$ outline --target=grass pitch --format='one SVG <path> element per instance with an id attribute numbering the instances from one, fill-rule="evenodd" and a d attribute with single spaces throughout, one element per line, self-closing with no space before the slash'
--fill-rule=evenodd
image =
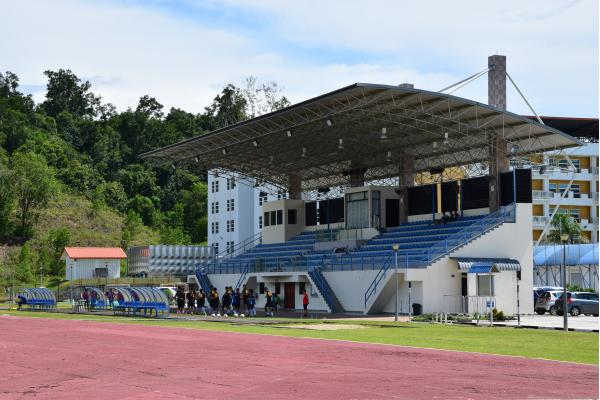
<path id="1" fill-rule="evenodd" d="M 402 323 L 347 320 L 343 321 L 280 319 L 270 320 L 266 323 L 248 318 L 243 320 L 235 319 L 225 320 L 221 322 L 205 321 L 190 321 L 174 319 L 148 319 L 129 317 L 18 311 L 0 311 L 0 314 L 5 314 L 26 317 L 51 318 L 134 324 L 232 332 L 351 341 L 473 352 L 502 355 L 518 356 L 592 364 L 598 364 L 598 334 L 582 332 L 567 332 L 547 330 L 534 330 L 496 327 L 455 326 L 423 323 Z M 343 324 L 360 325 L 362 329 L 297 329 L 298 324 Z"/>

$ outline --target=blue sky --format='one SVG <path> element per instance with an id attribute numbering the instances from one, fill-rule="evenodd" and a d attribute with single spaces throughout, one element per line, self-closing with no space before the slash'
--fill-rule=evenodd
<path id="1" fill-rule="evenodd" d="M 508 56 L 508 70 L 540 115 L 598 117 L 598 1 L 592 0 L 466 1 L 421 0 L 417 2 L 372 0 L 364 1 L 204 0 L 105 1 L 77 0 L 20 0 L 3 6 L 3 22 L 0 27 L 0 70 L 10 70 L 20 76 L 24 91 L 33 94 L 36 100 L 44 99 L 45 69 L 69 68 L 92 83 L 95 91 L 121 109 L 136 106 L 138 98 L 148 93 L 167 106 L 180 107 L 191 112 L 201 112 L 227 82 L 242 86 L 246 77 L 254 75 L 261 81 L 277 81 L 290 101 L 297 102 L 355 82 L 391 84 L 410 82 L 420 89 L 437 90 L 485 68 L 488 55 L 499 53 Z M 487 102 L 485 76 L 454 94 Z M 509 89 L 508 110 L 519 113 L 530 113 L 514 89 Z"/>

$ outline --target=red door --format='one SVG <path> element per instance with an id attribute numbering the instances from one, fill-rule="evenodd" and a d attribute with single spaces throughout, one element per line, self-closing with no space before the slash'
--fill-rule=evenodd
<path id="1" fill-rule="evenodd" d="M 295 309 L 295 283 L 285 283 L 284 286 L 284 303 L 286 309 Z"/>

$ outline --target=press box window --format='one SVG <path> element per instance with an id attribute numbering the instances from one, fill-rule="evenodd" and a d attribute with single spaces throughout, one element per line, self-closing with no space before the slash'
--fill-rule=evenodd
<path id="1" fill-rule="evenodd" d="M 277 210 L 276 215 L 277 226 L 283 224 L 283 211 L 281 210 Z"/>
<path id="2" fill-rule="evenodd" d="M 289 210 L 288 211 L 288 224 L 296 224 L 297 222 L 297 212 L 295 209 L 291 209 Z"/>
<path id="3" fill-rule="evenodd" d="M 265 228 L 266 227 L 270 226 L 270 219 L 269 217 L 270 213 L 268 212 L 264 212 L 264 217 L 263 219 L 264 223 Z"/>

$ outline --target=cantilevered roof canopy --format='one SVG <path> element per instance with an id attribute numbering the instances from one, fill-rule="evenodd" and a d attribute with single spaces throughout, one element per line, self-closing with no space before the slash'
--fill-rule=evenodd
<path id="1" fill-rule="evenodd" d="M 415 158 L 415 172 L 487 162 L 489 158 L 491 135 L 502 135 L 507 141 L 507 151 L 512 156 L 520 156 L 579 145 L 578 141 L 565 133 L 527 118 L 466 99 L 439 93 L 398 86 L 357 83 L 277 111 L 143 154 L 141 158 L 167 163 L 195 163 L 202 168 L 236 172 L 276 186 L 287 187 L 289 174 L 297 175 L 302 179 L 302 190 L 348 185 L 350 172 L 354 170 L 364 171 L 366 181 L 398 176 L 400 160 L 404 157 Z"/>

